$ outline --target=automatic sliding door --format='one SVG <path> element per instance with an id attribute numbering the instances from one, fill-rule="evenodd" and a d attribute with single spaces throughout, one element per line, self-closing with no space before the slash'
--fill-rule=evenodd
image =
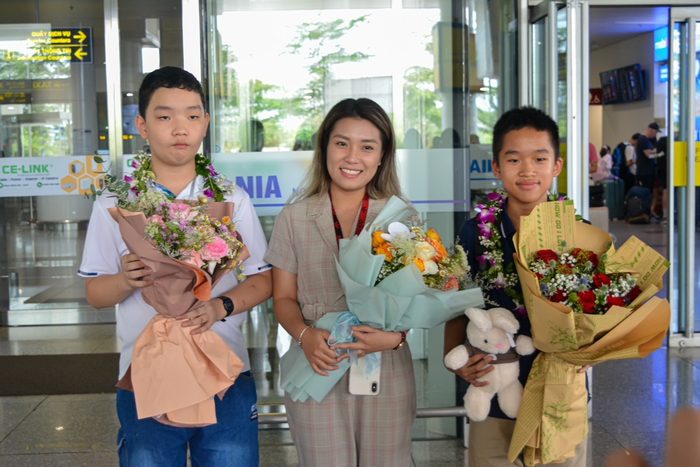
<path id="1" fill-rule="evenodd" d="M 669 288 L 669 296 L 673 311 L 670 346 L 699 346 L 700 342 L 695 333 L 700 327 L 700 313 L 695 312 L 700 304 L 696 267 L 700 242 L 698 238 L 698 164 L 697 155 L 700 150 L 700 82 L 697 78 L 699 69 L 698 61 L 700 26 L 700 8 L 671 8 L 669 30 L 675 32 L 670 35 L 671 50 L 669 67 L 674 78 L 669 80 L 669 115 L 670 119 L 668 169 L 669 177 L 672 184 L 669 188 L 669 251 L 672 255 Z"/>

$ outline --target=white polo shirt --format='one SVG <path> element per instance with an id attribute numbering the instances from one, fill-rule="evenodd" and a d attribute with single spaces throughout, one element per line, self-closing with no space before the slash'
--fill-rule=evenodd
<path id="1" fill-rule="evenodd" d="M 108 208 L 115 207 L 116 199 L 107 192 L 98 198 L 94 203 L 87 233 L 82 261 L 78 275 L 87 278 L 103 275 L 112 275 L 121 272 L 121 257 L 130 253 L 121 236 L 118 223 L 109 215 Z M 245 276 L 249 276 L 266 271 L 272 267 L 263 260 L 267 247 L 267 241 L 251 201 L 246 191 L 237 185 L 234 194 L 225 199 L 234 203 L 234 212 L 233 219 L 240 234 L 251 255 L 243 264 Z M 116 307 L 117 321 L 117 334 L 123 344 L 120 360 L 119 380 L 123 377 L 131 363 L 134 343 L 151 319 L 156 315 L 156 310 L 143 300 L 141 290 L 137 289 Z M 233 350 L 244 363 L 243 372 L 251 369 L 244 337 L 240 328 L 248 313 L 239 313 L 213 325 L 211 329 L 219 335 Z M 204 179 L 200 175 L 176 197 L 180 199 L 195 199 L 204 192 Z M 213 290 L 212 296 L 216 297 L 234 288 L 239 283 L 234 271 L 224 277 Z"/>
<path id="2" fill-rule="evenodd" d="M 625 158 L 627 162 L 632 161 L 636 161 L 636 157 L 635 148 L 632 144 L 627 144 L 625 148 Z M 632 175 L 636 175 L 637 167 L 636 163 L 635 163 L 630 166 L 629 165 L 629 170 Z"/>

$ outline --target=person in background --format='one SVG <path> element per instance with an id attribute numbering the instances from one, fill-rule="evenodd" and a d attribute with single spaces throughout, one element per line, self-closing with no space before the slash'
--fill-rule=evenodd
<path id="1" fill-rule="evenodd" d="M 597 172 L 598 170 L 598 164 L 600 158 L 594 144 L 589 142 L 589 176 Z"/>
<path id="2" fill-rule="evenodd" d="M 644 133 L 639 135 L 636 146 L 636 183 L 646 188 L 651 192 L 653 191 L 656 179 L 656 163 L 654 159 L 657 153 L 656 146 L 656 137 L 660 130 L 658 123 L 652 121 L 648 126 Z"/>
<path id="3" fill-rule="evenodd" d="M 635 183 L 637 169 L 636 158 L 636 146 L 640 133 L 636 133 L 631 136 L 628 144 L 625 149 L 625 160 L 628 167 L 628 171 L 627 175 L 624 179 L 625 183 L 625 194 L 627 194 Z"/>
<path id="4" fill-rule="evenodd" d="M 596 183 L 602 180 L 607 180 L 618 179 L 612 174 L 613 160 L 609 146 L 603 145 L 600 151 L 598 164 L 596 172 L 590 174 L 590 178 Z"/>
<path id="5" fill-rule="evenodd" d="M 657 168 L 657 182 L 655 188 L 656 194 L 660 199 L 660 203 L 662 211 L 662 221 L 667 223 L 668 209 L 668 182 L 667 159 L 667 155 L 668 151 L 667 146 L 667 136 L 663 136 L 659 140 L 656 146 L 657 152 L 656 166 Z"/>

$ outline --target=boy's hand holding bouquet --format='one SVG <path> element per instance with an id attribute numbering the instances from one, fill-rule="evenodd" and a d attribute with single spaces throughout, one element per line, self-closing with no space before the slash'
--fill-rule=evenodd
<path id="1" fill-rule="evenodd" d="M 520 228 L 514 239 L 516 249 L 515 262 L 532 328 L 534 346 L 543 352 L 535 360 L 526 385 L 509 452 L 511 463 L 523 451 L 526 465 L 553 463 L 574 456 L 575 447 L 586 440 L 588 423 L 585 375 L 577 372 L 578 366 L 609 360 L 645 357 L 662 345 L 670 323 L 670 307 L 668 302 L 653 296 L 662 288 L 662 277 L 670 265 L 667 260 L 635 237 L 630 238 L 617 252 L 607 232 L 575 220 L 573 201 L 559 201 L 539 204 L 530 215 L 521 218 Z"/>

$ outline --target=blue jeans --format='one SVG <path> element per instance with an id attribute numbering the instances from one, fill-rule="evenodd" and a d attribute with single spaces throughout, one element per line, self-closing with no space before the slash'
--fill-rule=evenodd
<path id="1" fill-rule="evenodd" d="M 190 449 L 192 467 L 228 466 L 257 467 L 259 463 L 257 397 L 254 379 L 249 371 L 240 375 L 226 393 L 222 401 L 215 396 L 217 424 L 199 428 L 183 428 L 166 425 L 151 418 L 138 420 L 134 395 L 131 391 L 117 389 L 117 411 L 121 426 L 118 436 L 120 467 L 186 467 L 188 444 Z"/>

